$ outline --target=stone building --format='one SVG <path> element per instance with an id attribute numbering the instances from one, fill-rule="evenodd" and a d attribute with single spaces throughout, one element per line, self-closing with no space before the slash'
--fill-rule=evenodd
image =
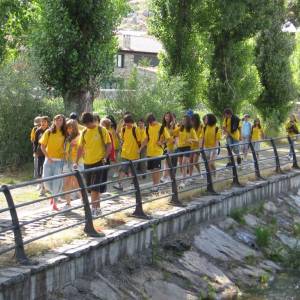
<path id="1" fill-rule="evenodd" d="M 116 61 L 114 73 L 112 79 L 105 83 L 101 89 L 102 91 L 109 90 L 121 89 L 135 67 L 137 68 L 138 74 L 145 75 L 152 77 L 156 77 L 156 74 L 159 62 L 158 54 L 163 50 L 161 43 L 153 37 L 146 34 L 146 32 L 126 30 L 121 30 L 117 32 L 117 36 L 119 43 L 119 50 L 116 56 Z"/>

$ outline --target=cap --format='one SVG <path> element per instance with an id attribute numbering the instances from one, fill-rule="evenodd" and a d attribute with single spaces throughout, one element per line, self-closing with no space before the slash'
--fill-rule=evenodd
<path id="1" fill-rule="evenodd" d="M 246 118 L 246 117 L 250 118 L 250 115 L 248 114 L 244 114 L 244 116 L 242 117 Z"/>
<path id="2" fill-rule="evenodd" d="M 193 110 L 192 109 L 188 109 L 186 113 L 187 116 L 192 117 L 193 115 Z"/>
<path id="3" fill-rule="evenodd" d="M 70 119 L 78 120 L 77 119 L 78 117 L 76 112 L 72 112 L 69 117 L 70 117 Z"/>

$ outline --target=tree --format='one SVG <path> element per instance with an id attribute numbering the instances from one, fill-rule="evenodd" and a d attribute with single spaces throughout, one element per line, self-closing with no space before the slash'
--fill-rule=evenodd
<path id="1" fill-rule="evenodd" d="M 250 39 L 270 20 L 267 17 L 269 9 L 270 1 L 266 0 L 244 0 L 232 1 L 216 0 L 210 1 L 203 1 L 203 14 L 204 18 L 198 18 L 199 27 L 208 32 L 210 41 L 213 47 L 210 70 L 210 76 L 208 84 L 208 105 L 217 115 L 221 115 L 225 107 L 230 106 L 238 112 L 243 102 L 244 101 L 253 101 L 259 94 L 259 83 L 256 69 L 253 66 L 253 40 Z"/>
<path id="2" fill-rule="evenodd" d="M 284 0 L 274 1 L 271 15 L 273 22 L 261 32 L 257 40 L 256 55 L 256 63 L 264 90 L 255 103 L 256 106 L 262 115 L 264 120 L 270 119 L 272 125 L 276 130 L 285 121 L 292 104 L 295 99 L 296 93 L 290 65 L 290 57 L 294 51 L 295 41 L 295 37 L 293 34 L 282 32 L 282 26 L 286 19 L 287 10 L 286 9 Z"/>
<path id="3" fill-rule="evenodd" d="M 186 109 L 195 106 L 199 92 L 199 84 L 201 72 L 201 45 L 202 41 L 198 31 L 195 25 L 195 19 L 199 11 L 198 8 L 201 1 L 197 0 L 152 0 L 151 6 L 152 16 L 150 20 L 150 32 L 162 42 L 165 52 L 161 54 L 161 65 L 162 71 L 167 77 L 171 78 L 174 76 L 181 76 L 183 80 L 187 83 L 184 92 L 182 102 Z"/>
<path id="4" fill-rule="evenodd" d="M 32 38 L 33 55 L 38 59 L 41 78 L 44 84 L 57 90 L 62 96 L 64 100 L 65 110 L 67 113 L 74 111 L 80 113 L 84 111 L 91 111 L 94 98 L 94 92 L 100 81 L 108 77 L 113 70 L 114 62 L 114 57 L 117 50 L 117 41 L 114 32 L 122 17 L 127 11 L 127 6 L 125 0 L 108 0 L 104 1 L 96 0 L 40 0 L 40 16 L 36 25 Z"/>
<path id="5" fill-rule="evenodd" d="M 7 49 L 10 47 L 16 47 L 20 41 L 23 34 L 28 28 L 30 17 L 30 13 L 28 13 L 32 4 L 28 1 L 8 0 L 1 0 L 0 3 L 0 64 L 4 59 L 7 53 Z"/>

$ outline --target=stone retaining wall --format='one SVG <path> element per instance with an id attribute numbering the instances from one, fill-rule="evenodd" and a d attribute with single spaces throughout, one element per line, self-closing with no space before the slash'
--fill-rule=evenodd
<path id="1" fill-rule="evenodd" d="M 214 218 L 226 216 L 233 210 L 242 207 L 277 196 L 281 193 L 292 192 L 300 187 L 300 171 L 294 171 L 289 173 L 272 177 L 265 181 L 254 182 L 245 187 L 237 188 L 223 192 L 218 195 L 196 197 L 184 208 L 175 207 L 169 211 L 157 212 L 152 220 L 135 220 L 117 229 L 105 230 L 107 237 L 76 241 L 72 244 L 58 249 L 38 259 L 40 265 L 32 267 L 13 267 L 0 270 L 0 300 L 41 300 L 47 299 L 47 294 L 62 288 L 76 279 L 85 276 L 91 276 L 105 265 L 117 263 L 121 259 L 127 256 L 140 255 L 146 249 L 172 235 L 177 234 L 185 230 L 190 226 L 200 224 Z"/>

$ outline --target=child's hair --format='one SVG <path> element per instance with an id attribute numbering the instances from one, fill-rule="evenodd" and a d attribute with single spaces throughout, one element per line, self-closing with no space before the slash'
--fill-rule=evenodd
<path id="1" fill-rule="evenodd" d="M 108 118 L 102 118 L 100 124 L 101 126 L 107 129 L 109 129 L 111 125 L 111 120 Z"/>
<path id="2" fill-rule="evenodd" d="M 228 108 L 224 109 L 224 116 L 225 114 L 232 115 L 233 115 L 233 112 L 231 108 Z"/>
<path id="3" fill-rule="evenodd" d="M 207 119 L 207 124 L 208 126 L 212 126 L 216 125 L 217 121 L 216 116 L 213 114 L 210 113 L 205 116 Z"/>
<path id="4" fill-rule="evenodd" d="M 36 126 L 40 125 L 40 124 L 42 117 L 38 116 L 34 118 L 34 126 Z"/>
<path id="5" fill-rule="evenodd" d="M 146 120 L 147 124 L 151 124 L 152 122 L 156 121 L 156 119 L 153 113 L 149 113 L 146 118 Z"/>
<path id="6" fill-rule="evenodd" d="M 93 123 L 94 121 L 94 115 L 92 113 L 88 112 L 84 112 L 81 116 L 81 120 L 82 124 L 86 125 L 90 123 Z"/>
<path id="7" fill-rule="evenodd" d="M 191 117 L 190 118 L 187 114 L 185 117 L 184 115 L 184 120 L 182 121 L 185 121 L 185 125 L 184 122 L 182 122 L 180 127 L 180 131 L 183 131 L 184 129 L 188 132 L 191 132 L 189 131 L 193 128 L 192 124 Z"/>
<path id="8" fill-rule="evenodd" d="M 194 113 L 191 118 L 192 123 L 195 130 L 198 130 L 200 128 L 201 122 L 199 114 L 195 113 Z"/>
<path id="9" fill-rule="evenodd" d="M 62 118 L 63 122 L 61 129 L 62 134 L 65 136 L 66 136 L 66 120 L 64 115 L 60 114 L 56 115 L 53 119 L 53 122 L 51 126 L 49 131 L 52 133 L 56 133 L 57 131 L 56 124 L 55 126 L 55 121 L 60 118 Z"/>
<path id="10" fill-rule="evenodd" d="M 117 123 L 115 119 L 112 115 L 107 115 L 109 116 L 105 117 L 111 121 L 111 126 L 110 124 L 111 128 L 112 128 L 116 130 L 117 128 Z"/>
<path id="11" fill-rule="evenodd" d="M 71 138 L 69 139 L 72 140 L 78 136 L 79 134 L 78 123 L 76 119 L 69 119 L 66 123 L 66 130 L 67 136 L 68 134 L 67 128 L 68 130 L 68 128 L 72 128 L 72 132 L 70 136 L 67 137 Z"/>
<path id="12" fill-rule="evenodd" d="M 127 114 L 129 115 L 125 115 L 123 120 L 124 120 L 125 125 L 127 123 L 133 124 L 134 122 L 134 120 L 131 114 Z"/>
<path id="13" fill-rule="evenodd" d="M 51 122 L 49 117 L 47 116 L 44 116 L 40 117 L 41 121 L 47 121 L 48 125 L 50 125 L 50 121 Z"/>
<path id="14" fill-rule="evenodd" d="M 257 127 L 255 126 L 257 125 L 260 130 L 261 128 L 260 119 L 258 118 L 257 117 L 254 121 L 253 127 Z M 257 122 L 259 124 L 256 124 Z"/>
<path id="15" fill-rule="evenodd" d="M 99 115 L 99 114 L 94 112 L 93 115 L 93 120 L 94 122 L 98 122 L 100 125 L 101 119 Z"/>
<path id="16" fill-rule="evenodd" d="M 174 125 L 174 115 L 169 111 L 167 112 L 163 115 L 162 124 L 162 125 L 165 129 L 165 127 L 169 129 L 171 129 L 171 124 L 172 124 L 174 128 L 175 123 Z M 166 122 L 165 118 L 168 114 L 170 116 L 170 120 L 167 124 L 167 120 Z M 173 127 L 172 129 L 174 129 Z"/>

